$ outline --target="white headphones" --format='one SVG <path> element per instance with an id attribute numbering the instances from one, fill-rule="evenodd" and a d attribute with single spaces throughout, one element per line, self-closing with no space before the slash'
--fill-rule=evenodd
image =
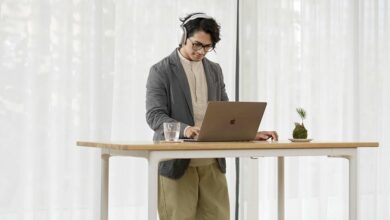
<path id="1" fill-rule="evenodd" d="M 209 16 L 204 13 L 195 13 L 185 20 L 183 22 L 180 26 L 182 30 L 183 33 L 182 36 L 180 43 L 180 46 L 185 45 L 187 37 L 187 31 L 185 27 L 185 23 L 186 24 L 190 21 L 200 18 L 210 19 L 214 19 L 213 18 Z"/>

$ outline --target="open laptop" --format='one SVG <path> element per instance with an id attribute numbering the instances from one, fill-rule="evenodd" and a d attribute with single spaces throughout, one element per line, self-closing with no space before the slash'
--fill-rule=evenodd
<path id="1" fill-rule="evenodd" d="M 203 122 L 201 126 L 199 135 L 194 139 L 184 139 L 184 141 L 199 141 L 203 142 L 222 141 L 247 141 L 254 140 L 267 104 L 266 102 L 235 102 L 213 101 L 208 103 L 208 104 Z"/>

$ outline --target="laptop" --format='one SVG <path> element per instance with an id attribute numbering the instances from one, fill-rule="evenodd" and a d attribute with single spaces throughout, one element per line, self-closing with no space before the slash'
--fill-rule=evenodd
<path id="1" fill-rule="evenodd" d="M 184 139 L 184 141 L 197 141 L 202 142 L 225 141 L 250 141 L 254 140 L 267 104 L 266 102 L 237 102 L 215 101 L 208 102 L 208 104 L 203 122 L 201 126 L 199 135 L 194 139 Z"/>

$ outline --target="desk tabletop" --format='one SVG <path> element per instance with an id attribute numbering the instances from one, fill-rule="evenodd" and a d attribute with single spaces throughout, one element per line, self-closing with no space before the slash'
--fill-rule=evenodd
<path id="1" fill-rule="evenodd" d="M 184 150 L 227 150 L 272 149 L 305 149 L 338 148 L 348 148 L 371 147 L 379 147 L 379 142 L 319 142 L 313 141 L 314 142 L 295 143 L 297 142 L 292 143 L 288 141 L 279 141 L 275 142 L 267 141 L 234 142 L 174 142 L 176 143 L 144 141 L 146 142 L 132 142 L 88 141 L 78 141 L 77 144 L 79 146 L 120 150 L 131 150 L 154 151 Z"/>

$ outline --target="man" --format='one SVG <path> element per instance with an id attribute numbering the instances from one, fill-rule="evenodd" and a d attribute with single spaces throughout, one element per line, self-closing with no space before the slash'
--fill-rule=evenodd
<path id="1" fill-rule="evenodd" d="M 209 61 L 204 55 L 213 50 L 220 39 L 220 27 L 213 18 L 203 13 L 194 13 L 181 20 L 183 32 L 182 40 L 178 48 L 170 55 L 151 67 L 147 82 L 146 105 L 146 119 L 150 127 L 155 131 L 154 140 L 164 140 L 163 127 L 163 122 L 180 122 L 180 138 L 192 138 L 199 134 L 199 129 L 203 120 L 208 101 L 227 101 L 228 97 L 226 93 L 222 72 L 219 64 Z M 179 159 L 163 161 L 159 165 L 159 199 L 158 206 L 160 220 L 229 220 L 229 203 L 227 185 L 225 174 L 226 170 L 226 163 L 224 157 L 215 159 Z M 276 132 L 265 132 L 257 132 L 256 140 L 278 139 Z"/>

